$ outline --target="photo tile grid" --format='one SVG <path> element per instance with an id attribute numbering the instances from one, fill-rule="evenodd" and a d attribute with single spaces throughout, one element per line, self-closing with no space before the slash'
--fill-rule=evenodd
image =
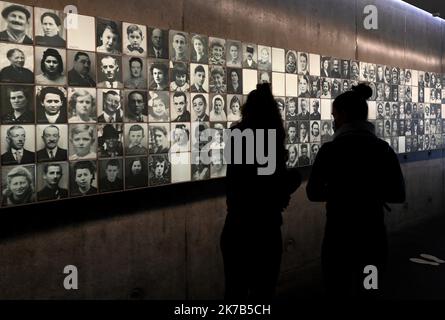
<path id="1" fill-rule="evenodd" d="M 438 149 L 444 146 L 445 99 L 442 87 L 445 77 L 439 74 L 303 52 L 296 48 L 286 49 L 176 30 L 170 30 L 123 21 L 113 21 L 103 17 L 69 16 L 69 28 L 64 29 L 65 13 L 56 10 L 26 6 L 0 1 L 0 9 L 4 14 L 0 25 L 1 161 L 2 207 L 82 196 L 221 177 L 225 176 L 226 165 L 222 161 L 223 131 L 241 120 L 240 110 L 250 91 L 256 88 L 257 83 L 270 83 L 286 129 L 286 147 L 289 151 L 288 167 L 304 167 L 312 164 L 320 147 L 333 138 L 332 102 L 340 94 L 360 82 L 368 82 L 375 94 L 369 99 L 369 119 L 375 126 L 377 135 L 400 153 Z M 14 37 L 10 36 L 13 25 L 8 18 L 11 12 L 22 15 L 25 21 Z M 214 129 L 209 136 L 207 127 Z"/>

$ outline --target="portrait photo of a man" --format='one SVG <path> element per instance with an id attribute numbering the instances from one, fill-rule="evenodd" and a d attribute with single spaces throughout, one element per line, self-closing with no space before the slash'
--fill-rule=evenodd
<path id="1" fill-rule="evenodd" d="M 96 87 L 96 59 L 94 54 L 87 52 L 82 51 L 78 51 L 68 50 L 68 83 L 70 86 L 89 87 Z"/>
<path id="2" fill-rule="evenodd" d="M 37 139 L 39 139 L 37 145 L 37 162 L 58 161 L 66 161 L 67 159 L 68 130 L 67 125 L 38 125 L 37 128 Z"/>
<path id="3" fill-rule="evenodd" d="M 39 164 L 37 168 L 38 184 L 37 200 L 40 201 L 56 200 L 63 199 L 68 197 L 68 181 L 69 173 L 68 164 L 64 162 L 55 162 L 51 163 Z"/>
<path id="4" fill-rule="evenodd" d="M 0 41 L 4 41 L 16 43 L 21 44 L 33 44 L 33 21 L 32 14 L 33 10 L 32 7 L 9 3 L 10 2 L 2 2 L 0 5 L 2 20 L 0 24 Z"/>
<path id="5" fill-rule="evenodd" d="M 1 144 L 2 153 L 1 158 L 2 165 L 13 165 L 34 163 L 35 159 L 34 126 L 28 126 L 15 125 L 11 126 L 2 126 L 1 131 L 2 137 L 5 137 Z"/>
<path id="6" fill-rule="evenodd" d="M 98 61 L 97 72 L 98 76 L 98 80 L 97 87 L 112 88 L 116 89 L 117 88 L 123 88 L 122 75 L 121 71 L 122 69 L 122 58 L 119 56 L 106 55 L 98 54 L 97 56 Z"/>

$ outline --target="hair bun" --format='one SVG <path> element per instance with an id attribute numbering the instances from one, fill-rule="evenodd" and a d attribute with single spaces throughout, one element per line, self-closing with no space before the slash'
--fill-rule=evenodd
<path id="1" fill-rule="evenodd" d="M 362 97 L 366 100 L 370 98 L 372 96 L 373 92 L 370 86 L 366 84 L 362 83 L 352 87 L 352 91 L 356 93 Z"/>

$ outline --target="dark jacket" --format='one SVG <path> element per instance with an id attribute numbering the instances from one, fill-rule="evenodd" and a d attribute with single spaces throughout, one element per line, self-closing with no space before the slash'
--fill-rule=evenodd
<path id="1" fill-rule="evenodd" d="M 46 186 L 41 190 L 37 193 L 37 195 L 38 201 L 53 200 L 61 199 L 69 197 L 68 196 L 68 192 L 66 189 L 60 188 L 55 189 L 51 189 L 47 186 Z"/>
<path id="2" fill-rule="evenodd" d="M 68 73 L 68 84 L 71 86 L 96 87 L 96 83 L 88 74 L 86 77 L 82 77 L 78 72 L 73 69 L 71 69 Z"/>
<path id="3" fill-rule="evenodd" d="M 7 32 L 7 30 L 3 30 L 5 31 L 0 32 L 0 41 L 4 41 L 13 42 L 15 41 L 11 41 Z M 33 44 L 33 40 L 28 36 L 26 34 L 22 42 L 20 43 L 25 44 Z"/>
<path id="4" fill-rule="evenodd" d="M 45 148 L 38 151 L 37 152 L 37 160 L 38 162 L 53 161 L 63 161 L 67 160 L 67 150 L 61 148 L 57 148 L 57 151 L 53 159 L 50 159 L 48 154 L 46 148 Z"/>
<path id="5" fill-rule="evenodd" d="M 301 177 L 297 171 L 288 171 L 286 167 L 286 156 L 284 148 L 277 148 L 276 157 L 276 169 L 274 173 L 270 175 L 259 175 L 257 169 L 261 167 L 258 163 L 254 164 L 234 164 L 233 162 L 227 165 L 226 179 L 227 211 L 226 225 L 235 225 L 240 227 L 259 226 L 279 226 L 283 223 L 281 213 L 288 203 L 291 193 L 297 189 L 301 182 Z M 237 129 L 244 130 L 243 124 L 239 123 L 230 129 Z M 245 148 L 242 153 L 245 154 Z"/>
<path id="6" fill-rule="evenodd" d="M 34 83 L 34 76 L 33 72 L 26 68 L 17 68 L 11 65 L 4 68 L 0 71 L 0 81 L 4 82 L 25 83 Z"/>
<path id="7" fill-rule="evenodd" d="M 324 255 L 333 259 L 326 258 L 326 262 L 344 259 L 353 259 L 356 263 L 362 258 L 370 258 L 374 261 L 383 262 L 386 258 L 386 235 L 384 223 L 384 209 L 385 203 L 399 203 L 405 201 L 405 184 L 397 156 L 389 145 L 375 136 L 374 132 L 374 126 L 367 121 L 344 125 L 335 133 L 333 141 L 325 143 L 320 149 L 316 157 L 306 189 L 309 201 L 326 202 L 327 219 L 324 243 Z"/>
<path id="8" fill-rule="evenodd" d="M 1 155 L 1 159 L 2 165 L 14 165 L 19 164 L 15 158 L 14 157 L 11 151 L 10 150 Z M 35 161 L 35 153 L 25 149 L 23 150 L 23 154 L 20 165 L 21 164 L 25 164 L 34 163 Z"/>
<path id="9" fill-rule="evenodd" d="M 110 182 L 107 178 L 104 178 L 100 180 L 99 185 L 100 191 L 103 192 L 115 191 L 122 190 L 123 188 L 123 180 L 119 178 L 116 178 L 114 182 Z"/>
<path id="10" fill-rule="evenodd" d="M 44 109 L 44 107 L 40 106 L 39 107 L 37 110 L 37 123 L 49 123 L 48 119 L 46 116 Z M 59 115 L 56 120 L 55 122 L 56 124 L 67 123 L 67 112 L 65 107 L 62 107 L 60 110 Z"/>

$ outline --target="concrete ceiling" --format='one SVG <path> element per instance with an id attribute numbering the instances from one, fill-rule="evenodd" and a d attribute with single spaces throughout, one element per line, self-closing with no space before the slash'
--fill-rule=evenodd
<path id="1" fill-rule="evenodd" d="M 445 1 L 441 0 L 407 0 L 403 1 L 406 2 L 415 6 L 431 13 L 440 13 L 440 15 L 444 20 L 445 18 Z"/>

